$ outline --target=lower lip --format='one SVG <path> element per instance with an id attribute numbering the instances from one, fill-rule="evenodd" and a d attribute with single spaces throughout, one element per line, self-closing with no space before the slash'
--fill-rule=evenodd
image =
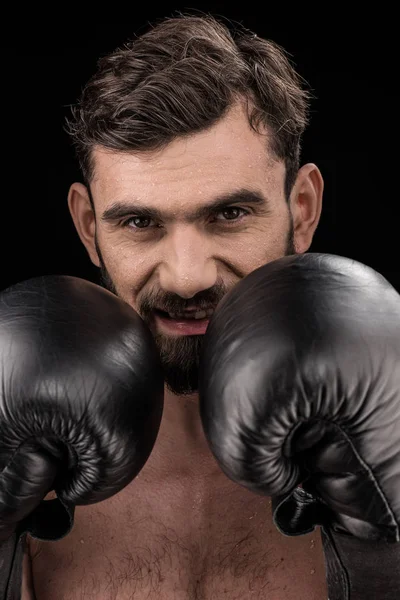
<path id="1" fill-rule="evenodd" d="M 171 334 L 180 335 L 200 335 L 205 334 L 210 319 L 192 319 L 178 320 L 165 317 L 160 314 L 155 314 L 155 322 L 157 329 Z"/>

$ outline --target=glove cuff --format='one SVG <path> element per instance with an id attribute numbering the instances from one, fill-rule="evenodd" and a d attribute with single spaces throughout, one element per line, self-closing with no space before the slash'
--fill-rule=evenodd
<path id="1" fill-rule="evenodd" d="M 323 527 L 321 531 L 324 550 L 329 600 L 391 600 L 398 600 L 400 596 L 400 543 L 360 539 L 347 534 Z"/>
<path id="2" fill-rule="evenodd" d="M 27 533 L 35 538 L 48 541 L 55 541 L 67 535 L 73 526 L 74 518 L 74 507 L 63 502 L 58 498 L 52 500 L 42 501 L 32 514 L 20 523 L 15 531 L 3 541 L 0 541 L 0 600 L 19 600 L 21 592 L 23 560 L 25 548 Z"/>
<path id="3" fill-rule="evenodd" d="M 25 548 L 26 536 L 13 533 L 8 539 L 0 543 L 0 600 L 19 600 L 21 595 L 23 557 Z"/>

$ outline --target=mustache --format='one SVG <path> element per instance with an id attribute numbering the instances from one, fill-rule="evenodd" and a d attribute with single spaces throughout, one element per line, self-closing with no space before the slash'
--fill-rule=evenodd
<path id="1" fill-rule="evenodd" d="M 199 310 L 204 310 L 215 307 L 225 295 L 227 292 L 227 288 L 224 284 L 220 283 L 210 288 L 202 291 L 198 293 L 190 299 L 185 299 L 173 293 L 160 291 L 154 293 L 150 293 L 141 299 L 139 306 L 139 312 L 144 317 L 149 317 L 154 310 L 161 310 L 167 312 L 181 313 L 190 308 L 196 307 Z"/>

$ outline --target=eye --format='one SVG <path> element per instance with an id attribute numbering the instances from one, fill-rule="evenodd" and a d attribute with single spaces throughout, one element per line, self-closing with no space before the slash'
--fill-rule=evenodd
<path id="1" fill-rule="evenodd" d="M 231 206 L 233 207 L 229 207 L 225 208 L 217 214 L 217 216 L 221 215 L 224 217 L 221 219 L 216 219 L 219 221 L 235 221 L 239 219 L 248 213 L 247 211 L 239 207 Z"/>
<path id="2" fill-rule="evenodd" d="M 134 229 L 144 229 L 148 228 L 151 224 L 153 220 L 149 217 L 141 216 L 134 216 L 124 221 L 123 226 L 126 227 Z"/>

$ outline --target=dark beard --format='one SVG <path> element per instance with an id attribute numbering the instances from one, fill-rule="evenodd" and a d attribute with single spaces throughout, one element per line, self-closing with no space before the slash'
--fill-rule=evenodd
<path id="1" fill-rule="evenodd" d="M 161 357 L 164 373 L 165 384 L 170 391 L 177 395 L 189 395 L 198 392 L 198 377 L 199 361 L 203 340 L 203 335 L 183 336 L 173 337 L 158 333 L 154 330 L 153 317 L 153 308 L 162 306 L 167 312 L 183 312 L 188 304 L 196 304 L 199 308 L 203 307 L 216 306 L 228 290 L 220 281 L 214 286 L 197 294 L 188 301 L 174 294 L 161 292 L 157 294 L 150 294 L 143 297 L 137 310 L 152 332 Z M 95 238 L 96 248 L 100 264 L 100 285 L 117 295 L 116 288 L 105 266 L 100 249 Z M 291 224 L 287 241 L 285 255 L 295 254 L 293 225 Z M 235 273 L 240 280 L 244 274 Z"/>

